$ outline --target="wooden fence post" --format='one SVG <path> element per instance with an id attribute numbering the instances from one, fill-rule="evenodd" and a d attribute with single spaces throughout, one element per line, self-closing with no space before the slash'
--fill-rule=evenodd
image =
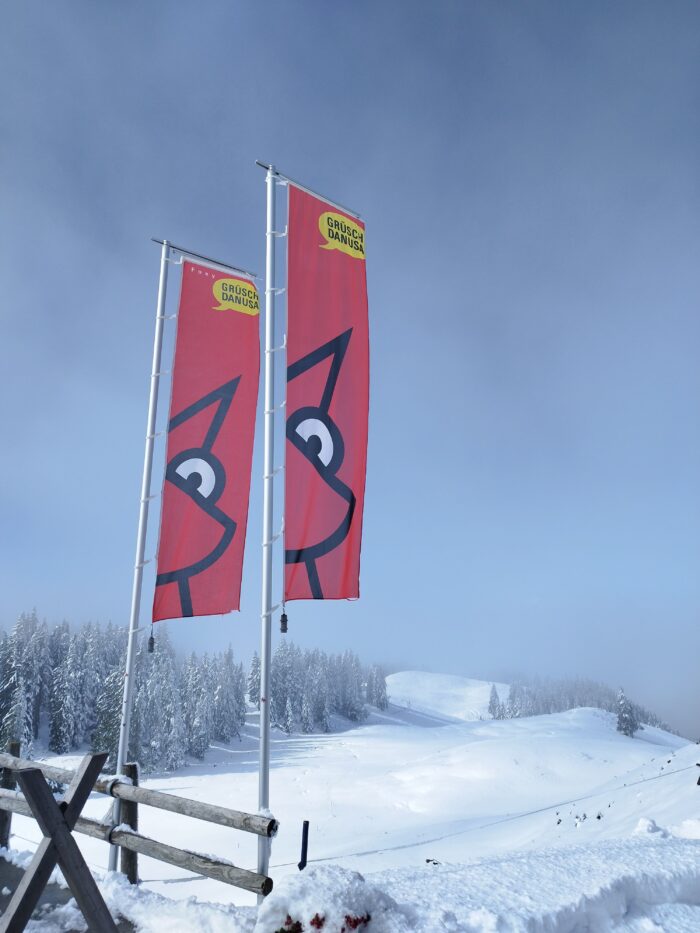
<path id="1" fill-rule="evenodd" d="M 43 774 L 39 768 L 20 769 L 17 774 L 20 786 L 42 833 L 43 837 L 35 853 L 0 920 L 0 933 L 23 933 L 57 862 L 79 907 L 85 918 L 89 930 L 98 933 L 118 933 L 117 928 L 72 834 L 80 813 L 107 758 L 105 754 L 89 755 L 84 758 L 60 805 L 55 800 Z"/>
<path id="2" fill-rule="evenodd" d="M 137 852 L 121 847 L 120 852 L 120 869 L 131 884 L 138 884 L 138 856 Z M 123 800 L 121 804 L 121 823 L 128 825 L 134 832 L 138 831 L 138 802 Z M 124 774 L 131 779 L 133 786 L 138 787 L 139 783 L 139 770 L 138 763 L 134 762 L 124 764 Z"/>
<path id="3" fill-rule="evenodd" d="M 11 823 L 12 815 L 11 811 L 0 811 L 0 847 L 9 848 L 9 842 L 11 831 Z M 3 789 L 14 790 L 16 787 L 16 781 L 14 772 L 8 768 L 4 768 L 2 772 L 2 777 L 0 780 L 0 785 Z M 8 744 L 8 750 L 10 755 L 18 757 L 20 753 L 20 742 L 12 740 Z"/>

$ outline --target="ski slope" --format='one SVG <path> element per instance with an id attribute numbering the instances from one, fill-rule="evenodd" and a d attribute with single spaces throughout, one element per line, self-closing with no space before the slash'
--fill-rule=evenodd
<path id="1" fill-rule="evenodd" d="M 417 931 L 603 931 L 700 930 L 700 788 L 696 784 L 700 748 L 661 730 L 648 727 L 631 739 L 616 733 L 614 716 L 592 708 L 518 720 L 490 721 L 486 710 L 491 684 L 470 680 L 409 672 L 388 678 L 389 708 L 356 727 L 338 721 L 339 732 L 328 735 L 272 735 L 271 805 L 282 826 L 273 845 L 271 871 L 276 883 L 256 926 L 252 896 L 145 858 L 140 859 L 141 891 L 126 890 L 117 877 L 104 880 L 105 895 L 143 930 L 170 930 L 219 930 L 269 933 L 280 928 L 279 912 L 307 914 L 304 927 L 323 906 L 326 933 L 333 931 L 333 910 L 372 914 L 369 933 Z M 257 723 L 252 715 L 242 741 L 211 747 L 204 762 L 194 762 L 175 773 L 150 776 L 147 786 L 241 809 L 257 809 Z M 139 831 L 160 840 L 223 856 L 244 867 L 256 867 L 256 839 L 223 828 L 142 807 Z M 30 849 L 39 832 L 29 819 L 14 817 L 12 848 Z M 91 866 L 106 866 L 106 845 L 78 836 Z M 297 873 L 302 820 L 310 820 L 309 869 Z M 108 802 L 96 796 L 87 803 L 87 815 L 102 818 Z"/>
<path id="2" fill-rule="evenodd" d="M 395 705 L 431 715 L 466 721 L 489 719 L 488 707 L 492 683 L 450 675 L 436 674 L 419 671 L 407 671 L 389 675 L 386 679 L 388 697 Z M 505 701 L 509 691 L 509 684 L 495 683 L 501 701 Z"/>

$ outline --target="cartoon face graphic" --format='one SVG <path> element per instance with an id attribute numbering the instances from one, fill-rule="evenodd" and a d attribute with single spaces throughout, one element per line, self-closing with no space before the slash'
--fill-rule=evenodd
<path id="1" fill-rule="evenodd" d="M 325 513 L 330 516 L 336 514 L 327 534 L 303 546 L 285 550 L 285 564 L 301 563 L 305 565 L 313 598 L 324 599 L 316 561 L 339 546 L 347 537 L 356 507 L 356 498 L 353 492 L 337 475 L 344 459 L 345 447 L 342 432 L 328 413 L 352 332 L 351 328 L 289 366 L 287 372 L 288 384 L 330 358 L 330 366 L 318 406 L 302 406 L 287 417 L 286 437 L 309 463 L 333 499 Z M 341 517 L 338 521 L 338 501 L 342 502 Z"/>
<path id="2" fill-rule="evenodd" d="M 171 418 L 168 429 L 169 434 L 185 422 L 203 415 L 197 425 L 207 428 L 201 446 L 190 447 L 175 454 L 166 465 L 165 481 L 178 488 L 187 498 L 178 497 L 176 501 L 171 498 L 171 508 L 175 514 L 175 520 L 181 526 L 177 550 L 172 556 L 177 568 L 157 574 L 156 587 L 175 582 L 178 587 L 182 617 L 193 616 L 193 608 L 190 587 L 191 578 L 203 572 L 217 562 L 226 551 L 234 537 L 237 525 L 234 520 L 216 505 L 226 487 L 226 473 L 223 465 L 212 450 L 232 402 L 241 377 L 236 377 L 203 397 Z M 206 530 L 209 551 L 203 554 L 188 552 L 187 523 L 198 520 L 198 512 L 204 513 L 212 520 L 211 527 Z M 192 536 L 200 548 L 202 537 Z M 211 408 L 210 418 L 207 422 L 206 411 Z"/>

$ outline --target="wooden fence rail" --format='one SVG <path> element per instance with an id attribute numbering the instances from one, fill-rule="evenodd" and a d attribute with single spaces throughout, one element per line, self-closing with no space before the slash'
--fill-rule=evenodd
<path id="1" fill-rule="evenodd" d="M 109 779 L 99 778 L 94 785 L 95 792 L 111 795 L 131 804 L 132 809 L 122 808 L 122 823 L 118 828 L 108 823 L 80 816 L 74 824 L 74 831 L 120 847 L 123 855 L 134 853 L 131 858 L 122 858 L 122 869 L 133 884 L 137 882 L 136 852 L 219 881 L 230 884 L 263 896 L 271 893 L 273 882 L 269 877 L 237 866 L 226 860 L 179 848 L 156 841 L 138 832 L 137 804 L 143 804 L 255 834 L 270 837 L 276 833 L 278 826 L 277 820 L 143 788 L 115 778 Z M 38 768 L 48 779 L 62 783 L 70 783 L 76 772 L 24 759 L 5 753 L 0 753 L 0 767 L 4 768 L 5 783 L 9 783 L 8 774 L 21 769 Z M 16 813 L 32 817 L 32 809 L 19 792 L 0 786 L 0 815 Z M 126 822 L 131 828 L 123 828 Z M 9 837 L 9 819 L 7 829 Z"/>
<path id="2" fill-rule="evenodd" d="M 258 835 L 272 837 L 277 833 L 278 823 L 274 819 L 231 809 L 140 787 L 114 779 L 100 778 L 95 784 L 95 791 L 113 796 L 122 800 L 140 803 Z M 17 757 L 6 753 L 0 753 L 0 767 L 14 770 L 30 767 L 39 768 L 48 779 L 63 783 L 70 783 L 74 775 L 73 771 L 55 767 Z"/>

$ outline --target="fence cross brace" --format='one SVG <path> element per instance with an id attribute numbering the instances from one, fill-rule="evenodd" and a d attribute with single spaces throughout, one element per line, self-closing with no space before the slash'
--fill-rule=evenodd
<path id="1" fill-rule="evenodd" d="M 20 786 L 44 837 L 38 847 L 0 922 L 0 933 L 21 933 L 26 927 L 55 866 L 59 865 L 74 897 L 87 922 L 89 930 L 98 933 L 117 933 L 117 928 L 82 855 L 71 833 L 107 758 L 107 753 L 85 756 L 70 784 L 63 801 L 58 805 L 40 769 L 36 768 L 17 770 L 17 776 Z"/>

